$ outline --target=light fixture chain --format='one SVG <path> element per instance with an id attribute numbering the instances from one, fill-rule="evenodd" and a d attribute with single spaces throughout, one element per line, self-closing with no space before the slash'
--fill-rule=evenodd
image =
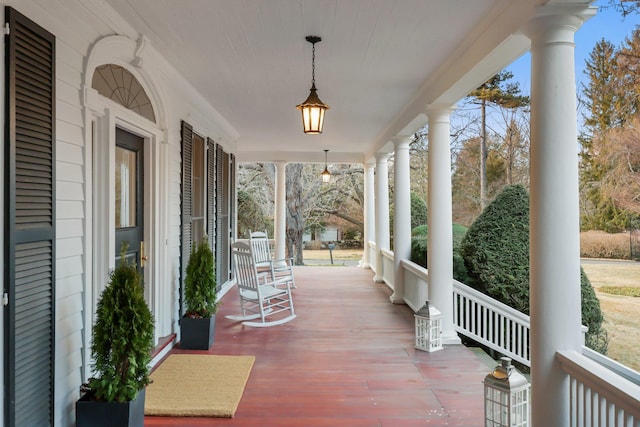
<path id="1" fill-rule="evenodd" d="M 315 43 L 312 43 L 312 85 L 315 86 Z"/>

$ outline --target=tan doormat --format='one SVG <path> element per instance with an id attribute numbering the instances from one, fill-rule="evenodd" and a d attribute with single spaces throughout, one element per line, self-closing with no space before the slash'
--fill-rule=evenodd
<path id="1" fill-rule="evenodd" d="M 151 374 L 152 385 L 147 386 L 145 406 L 145 415 L 185 417 L 233 417 L 237 408 L 255 360 L 255 356 L 228 356 L 172 354 Z"/>

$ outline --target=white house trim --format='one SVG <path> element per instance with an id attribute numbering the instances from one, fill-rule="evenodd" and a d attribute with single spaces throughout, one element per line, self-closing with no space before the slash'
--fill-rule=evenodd
<path id="1" fill-rule="evenodd" d="M 88 54 L 83 75 L 83 100 L 85 123 L 85 172 L 87 184 L 85 234 L 85 246 L 87 253 L 85 260 L 85 348 L 85 360 L 90 360 L 89 349 L 91 328 L 97 300 L 106 282 L 108 271 L 115 266 L 115 193 L 115 179 L 112 172 L 115 164 L 115 128 L 119 127 L 144 138 L 144 239 L 149 260 L 145 268 L 145 297 L 155 318 L 155 340 L 172 332 L 172 305 L 166 295 L 170 282 L 166 268 L 161 268 L 166 257 L 167 225 L 164 207 L 168 205 L 167 193 L 159 190 L 167 187 L 167 176 L 160 173 L 166 163 L 161 145 L 168 139 L 165 129 L 166 112 L 151 77 L 141 68 L 133 67 L 132 62 L 142 67 L 146 64 L 140 57 L 144 43 L 137 42 L 124 36 L 108 36 L 95 43 Z M 136 77 L 151 100 L 157 123 L 151 121 L 99 94 L 90 86 L 95 68 L 105 64 L 116 64 L 126 69 Z M 89 369 L 85 364 L 85 376 Z"/>

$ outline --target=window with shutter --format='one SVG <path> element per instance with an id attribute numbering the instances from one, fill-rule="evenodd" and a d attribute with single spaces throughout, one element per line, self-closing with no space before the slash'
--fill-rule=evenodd
<path id="1" fill-rule="evenodd" d="M 5 320 L 8 330 L 5 354 L 6 372 L 5 397 L 7 401 L 5 426 L 53 426 L 54 412 L 55 275 L 55 37 L 10 7 L 5 7 L 5 18 L 10 30 L 7 40 L 6 86 L 5 148 L 7 173 L 5 211 L 5 291 L 8 295 L 8 305 L 5 310 Z"/>
<path id="2" fill-rule="evenodd" d="M 215 225 L 216 227 L 215 217 L 216 219 L 215 210 L 215 194 L 216 190 L 215 183 L 215 177 L 216 153 L 215 144 L 212 139 L 208 138 L 207 141 L 207 230 L 210 249 L 215 253 L 216 232 Z M 219 280 L 217 284 L 219 288 L 221 284 Z"/>
<path id="3" fill-rule="evenodd" d="M 234 228 L 235 206 L 235 183 L 234 179 L 235 157 L 227 153 L 210 138 L 203 139 L 194 132 L 192 126 L 182 121 L 182 201 L 181 276 L 181 309 L 182 307 L 182 286 L 192 243 L 197 241 L 195 233 L 203 234 L 201 230 L 206 230 L 210 246 L 215 255 L 216 265 L 216 275 L 218 287 L 230 279 L 231 269 L 231 259 L 229 255 L 230 233 Z M 203 165 L 202 175 L 197 169 Z M 195 212 L 196 206 L 200 213 Z M 201 197 L 201 202 L 196 201 Z"/>
<path id="4" fill-rule="evenodd" d="M 230 279 L 230 258 L 229 254 L 230 240 L 230 229 L 231 225 L 229 219 L 229 198 L 230 194 L 229 189 L 229 154 L 225 152 L 221 145 L 217 145 L 216 154 L 216 197 L 215 201 L 216 205 L 216 252 L 217 256 L 216 260 L 217 278 L 219 283 L 223 283 Z"/>
<path id="5" fill-rule="evenodd" d="M 194 133 L 192 143 L 192 171 L 191 198 L 192 202 L 191 213 L 191 225 L 192 235 L 191 240 L 193 245 L 197 246 L 201 243 L 207 231 L 206 224 L 206 219 L 207 195 L 205 191 L 206 187 L 206 175 L 207 171 L 206 164 L 206 160 L 205 139 Z"/>

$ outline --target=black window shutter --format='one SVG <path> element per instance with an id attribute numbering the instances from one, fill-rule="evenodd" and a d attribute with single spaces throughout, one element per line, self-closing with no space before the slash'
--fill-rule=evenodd
<path id="1" fill-rule="evenodd" d="M 191 233 L 192 202 L 191 198 L 192 194 L 192 153 L 193 129 L 191 125 L 184 121 L 181 122 L 182 156 L 181 199 L 181 264 L 180 297 L 180 317 L 184 312 L 184 280 L 186 273 L 186 269 L 190 255 L 192 246 Z"/>
<path id="2" fill-rule="evenodd" d="M 207 220 L 207 231 L 209 246 L 215 255 L 216 239 L 216 232 L 215 228 L 216 224 L 215 217 L 216 219 L 215 204 L 215 194 L 216 190 L 215 183 L 216 150 L 214 141 L 207 137 Z"/>
<path id="3" fill-rule="evenodd" d="M 236 204 L 237 206 L 236 197 L 236 160 L 234 154 L 230 154 L 230 169 L 229 173 L 230 187 L 229 213 L 230 221 L 230 239 L 234 238 L 236 231 Z M 230 271 L 232 274 L 231 266 Z"/>
<path id="4" fill-rule="evenodd" d="M 217 145 L 216 154 L 216 196 L 215 200 L 216 206 L 216 268 L 218 283 L 224 283 L 230 278 L 229 271 L 230 256 L 229 255 L 229 227 L 228 194 L 229 196 L 228 187 L 229 183 L 228 178 L 229 160 L 229 156 L 223 149 L 221 145 Z"/>
<path id="5" fill-rule="evenodd" d="M 49 426 L 54 424 L 55 308 L 55 37 L 10 7 L 5 7 L 5 18 L 10 30 L 6 38 L 5 76 L 6 80 L 5 157 L 6 184 L 5 249 L 5 291 L 8 295 L 8 305 L 5 310 L 6 333 L 5 364 L 5 426 Z"/>

